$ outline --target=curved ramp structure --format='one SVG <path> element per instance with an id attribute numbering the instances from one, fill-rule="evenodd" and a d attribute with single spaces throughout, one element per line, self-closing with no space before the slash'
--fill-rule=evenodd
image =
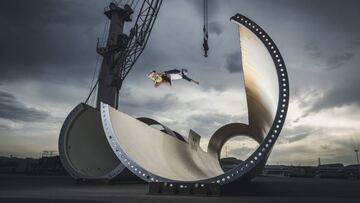
<path id="1" fill-rule="evenodd" d="M 154 125 L 158 125 L 162 127 L 163 129 L 161 131 L 171 136 L 176 137 L 176 138 L 185 142 L 186 142 L 184 138 L 178 133 L 176 131 L 172 131 L 171 129 L 164 125 L 153 119 L 144 117 L 139 117 L 141 118 L 137 118 L 137 119 L 150 126 Z"/>
<path id="2" fill-rule="evenodd" d="M 184 142 L 159 130 L 155 129 L 140 121 L 112 108 L 106 104 L 101 103 L 101 118 L 106 137 L 114 153 L 125 166 L 140 178 L 148 182 L 186 182 L 190 184 L 203 183 L 216 183 L 224 185 L 251 178 L 262 169 L 284 124 L 289 100 L 289 87 L 288 78 L 284 62 L 280 52 L 273 41 L 260 26 L 244 16 L 237 14 L 230 19 L 237 25 L 239 30 L 245 88 L 247 99 L 249 124 L 228 124 L 219 129 L 211 138 L 206 152 L 199 147 L 200 136 L 191 130 L 188 142 Z M 260 143 L 259 147 L 243 162 L 231 170 L 224 172 L 219 164 L 219 153 L 224 143 L 232 137 L 239 135 L 246 135 Z"/>
<path id="3" fill-rule="evenodd" d="M 59 156 L 64 167 L 73 178 L 87 180 L 110 180 L 115 178 L 128 179 L 133 179 L 136 177 L 130 172 L 127 169 L 116 156 L 107 141 L 106 136 L 101 123 L 101 118 L 100 111 L 86 104 L 82 103 L 74 108 L 69 114 L 65 120 L 61 129 L 59 139 Z M 183 137 L 162 124 L 150 118 L 141 117 L 138 120 L 150 126 L 153 125 L 160 125 L 165 133 L 185 142 Z"/>
<path id="4" fill-rule="evenodd" d="M 95 179 L 110 180 L 119 175 L 125 168 L 113 152 L 105 137 L 105 133 L 101 124 L 100 111 L 88 105 L 81 103 L 73 109 L 67 117 L 61 129 L 59 140 L 59 156 L 65 168 L 74 179 Z"/>

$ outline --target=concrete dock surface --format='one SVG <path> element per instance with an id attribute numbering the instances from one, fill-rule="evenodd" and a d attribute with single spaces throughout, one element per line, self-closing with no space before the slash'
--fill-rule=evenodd
<path id="1" fill-rule="evenodd" d="M 188 203 L 197 202 L 205 202 L 209 203 L 216 202 L 240 202 L 253 203 L 264 202 L 268 203 L 277 202 L 360 202 L 360 180 L 330 179 L 298 178 L 270 177 L 257 177 L 253 181 L 238 188 L 238 193 L 233 195 L 216 197 L 194 196 L 182 196 L 176 195 L 172 196 L 158 195 L 147 195 L 148 187 L 147 183 L 135 182 L 121 183 L 117 182 L 109 183 L 84 183 L 78 184 L 70 177 L 19 176 L 17 175 L 0 175 L 0 203 L 11 202 L 184 202 Z"/>

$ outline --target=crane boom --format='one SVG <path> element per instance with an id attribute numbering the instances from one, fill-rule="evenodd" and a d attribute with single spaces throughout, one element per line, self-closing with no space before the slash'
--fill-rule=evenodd
<path id="1" fill-rule="evenodd" d="M 145 48 L 163 0 L 144 0 L 140 8 L 139 14 L 137 16 L 135 24 L 131 29 L 129 35 L 123 34 L 123 28 L 126 21 L 131 21 L 131 14 L 134 12 L 131 7 L 127 4 L 122 7 L 115 3 L 110 3 L 110 7 L 106 8 L 104 13 L 110 20 L 110 24 L 108 38 L 106 44 L 98 42 L 97 49 L 98 53 L 103 56 L 103 60 L 97 83 L 98 88 L 97 103 L 97 108 L 99 108 L 100 103 L 103 102 L 108 104 L 116 108 L 118 107 L 118 97 L 123 81 Z M 88 97 L 89 98 L 95 88 L 96 84 Z"/>
<path id="2" fill-rule="evenodd" d="M 134 26 L 130 32 L 130 39 L 125 52 L 124 51 L 125 56 L 125 60 L 120 60 L 124 57 L 119 57 L 117 62 L 117 66 L 119 67 L 120 72 L 119 76 L 121 80 L 124 80 L 127 75 L 143 51 L 146 45 L 156 19 L 163 0 L 144 0 Z"/>

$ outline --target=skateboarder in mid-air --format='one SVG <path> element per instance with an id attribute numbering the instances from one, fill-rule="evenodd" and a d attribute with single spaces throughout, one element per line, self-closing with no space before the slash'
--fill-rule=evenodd
<path id="1" fill-rule="evenodd" d="M 184 79 L 190 82 L 192 82 L 198 85 L 199 85 L 199 82 L 187 77 L 188 71 L 187 69 L 183 69 L 179 70 L 178 69 L 174 69 L 169 71 L 159 72 L 153 71 L 148 74 L 148 78 L 154 82 L 154 87 L 157 87 L 161 85 L 162 84 L 169 84 L 171 87 L 172 83 L 172 80 L 175 80 Z"/>

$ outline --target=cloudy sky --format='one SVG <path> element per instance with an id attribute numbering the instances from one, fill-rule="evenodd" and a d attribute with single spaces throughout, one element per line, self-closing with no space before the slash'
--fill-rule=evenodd
<path id="1" fill-rule="evenodd" d="M 359 147 L 360 141 L 360 55 L 360 14 L 359 10 L 360 2 L 355 0 L 270 0 L 243 0 L 209 1 L 210 56 L 204 59 L 202 49 L 202 0 L 164 1 L 146 49 L 130 73 L 123 86 L 120 98 L 120 110 L 134 116 L 148 116 L 156 119 L 186 136 L 190 127 L 202 135 L 202 146 L 206 146 L 208 139 L 216 129 L 229 122 L 247 122 L 247 112 L 239 54 L 239 40 L 236 26 L 228 20 L 234 13 L 240 13 L 249 17 L 265 29 L 277 44 L 287 65 L 290 79 L 291 98 L 288 117 L 282 133 L 269 159 L 270 164 L 290 164 L 315 165 L 319 156 L 323 163 L 342 162 L 346 164 L 354 163 L 356 159 L 353 149 Z M 2 0 L 0 7 L 0 156 L 39 157 L 42 150 L 56 150 L 59 131 L 63 121 L 71 109 L 87 97 L 98 57 L 95 51 L 97 37 L 102 36 L 106 19 L 102 12 L 109 2 L 96 0 L 59 1 L 55 0 L 14 1 Z M 172 87 L 165 86 L 155 89 L 152 84 L 146 77 L 146 73 L 154 69 L 160 70 L 187 67 L 192 77 L 200 81 L 200 87 L 185 81 L 176 81 Z M 237 140 L 227 143 L 228 155 L 237 156 L 249 147 Z M 236 149 L 243 146 L 243 151 Z"/>

